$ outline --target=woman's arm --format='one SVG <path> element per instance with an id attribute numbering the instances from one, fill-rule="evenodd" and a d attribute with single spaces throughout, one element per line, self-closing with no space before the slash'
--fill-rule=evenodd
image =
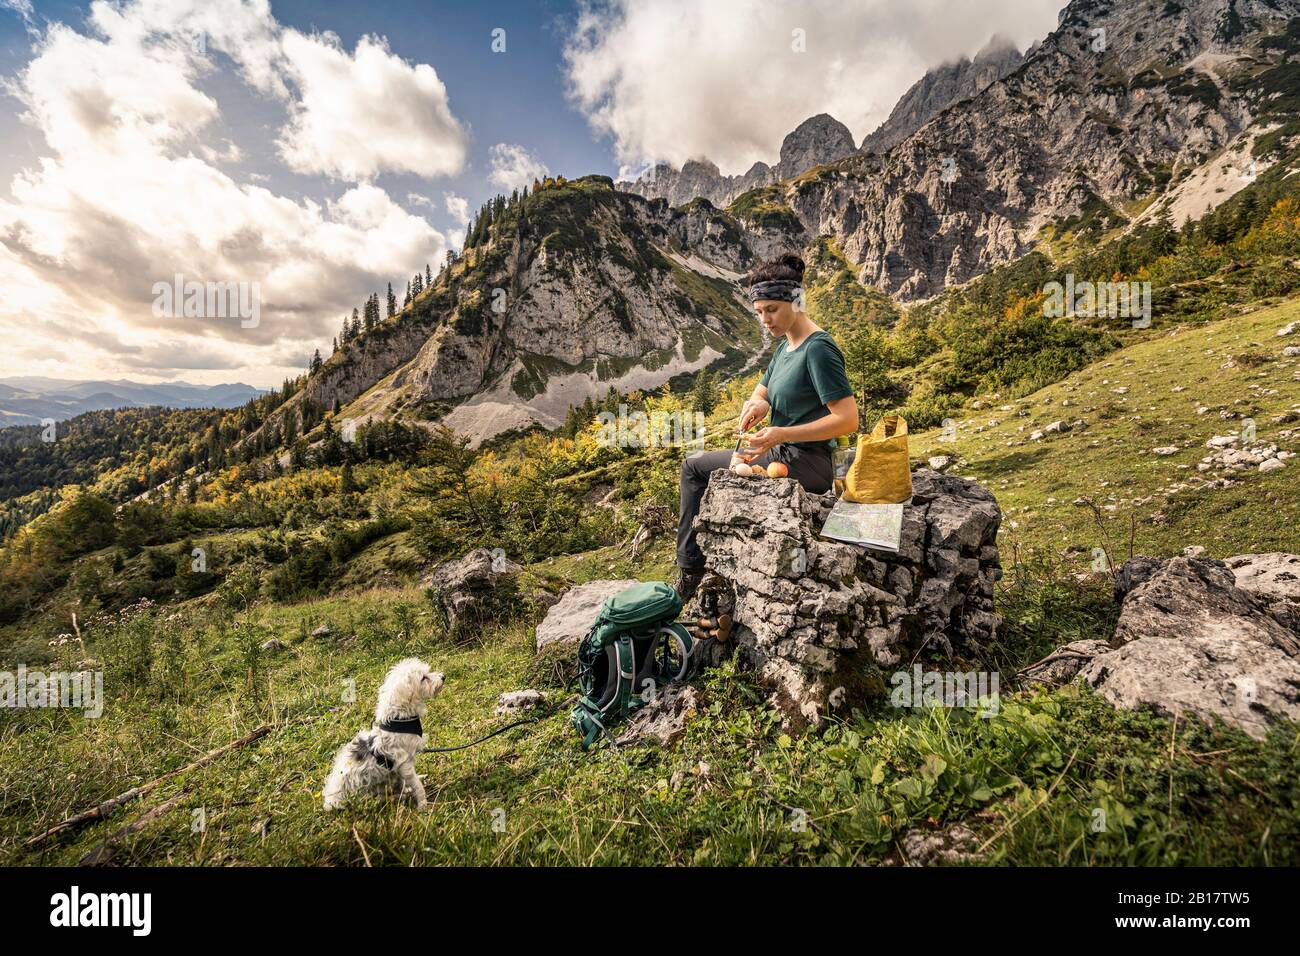
<path id="1" fill-rule="evenodd" d="M 742 456 L 748 461 L 755 459 L 775 445 L 788 442 L 810 442 L 833 439 L 857 431 L 859 426 L 858 410 L 855 399 L 850 395 L 831 402 L 827 405 L 828 415 L 809 423 L 795 426 L 772 426 L 747 436 L 747 446 L 742 449 Z"/>
<path id="2" fill-rule="evenodd" d="M 740 416 L 740 431 L 744 431 L 766 418 L 770 410 L 767 387 L 760 382 L 755 387 L 751 395 L 742 408 Z"/>

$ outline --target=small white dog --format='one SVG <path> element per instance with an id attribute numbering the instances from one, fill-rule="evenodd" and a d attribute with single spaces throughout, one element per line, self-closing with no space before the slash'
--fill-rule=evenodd
<path id="1" fill-rule="evenodd" d="M 416 772 L 414 761 L 425 740 L 420 719 L 425 713 L 427 702 L 440 693 L 444 674 L 430 671 L 429 666 L 417 658 L 406 658 L 390 669 L 379 691 L 374 728 L 362 730 L 337 753 L 323 791 L 325 810 L 338 809 L 354 795 L 400 795 L 404 790 L 413 794 L 418 809 L 424 809 L 428 803 L 424 788 Z"/>

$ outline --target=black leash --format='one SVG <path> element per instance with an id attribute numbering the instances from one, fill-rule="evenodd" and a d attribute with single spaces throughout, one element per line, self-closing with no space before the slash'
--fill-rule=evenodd
<path id="1" fill-rule="evenodd" d="M 516 727 L 537 722 L 544 718 L 539 716 L 525 719 L 507 725 L 471 742 L 457 746 L 441 748 L 423 748 L 419 753 L 444 753 L 462 750 L 478 745 L 498 735 Z"/>
<path id="2" fill-rule="evenodd" d="M 513 722 L 471 742 L 457 746 L 441 748 L 423 748 L 419 753 L 447 753 L 471 748 L 511 729 L 527 724 L 537 723 L 552 716 L 565 708 L 571 701 L 566 701 L 544 713 Z"/>

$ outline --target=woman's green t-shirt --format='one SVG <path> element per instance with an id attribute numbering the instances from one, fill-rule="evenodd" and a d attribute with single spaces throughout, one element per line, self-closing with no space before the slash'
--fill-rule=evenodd
<path id="1" fill-rule="evenodd" d="M 828 403 L 853 395 L 846 373 L 844 357 L 831 335 L 823 330 L 817 330 L 792 351 L 787 351 L 787 340 L 781 340 L 760 383 L 767 388 L 773 426 L 784 427 L 800 425 L 817 420 L 829 414 Z M 824 451 L 834 442 L 819 441 L 792 443 L 796 446 Z"/>

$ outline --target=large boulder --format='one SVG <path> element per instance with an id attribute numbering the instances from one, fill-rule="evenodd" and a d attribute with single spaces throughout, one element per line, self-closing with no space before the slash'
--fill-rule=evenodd
<path id="1" fill-rule="evenodd" d="M 455 636 L 495 616 L 501 586 L 516 575 L 521 566 L 505 559 L 500 553 L 481 548 L 470 551 L 461 558 L 440 562 L 422 580 L 421 584 L 432 592 L 435 602 L 445 614 L 449 633 Z"/>
<path id="2" fill-rule="evenodd" d="M 1300 638 L 1261 608 L 1259 601 L 1237 586 L 1235 574 L 1224 562 L 1209 558 L 1175 557 L 1164 561 L 1143 580 L 1125 593 L 1113 643 L 1124 644 L 1150 636 L 1175 636 L 1185 641 L 1214 636 L 1240 638 L 1266 644 L 1292 657 L 1300 655 Z M 1150 568 L 1149 559 L 1134 559 L 1144 564 L 1144 573 Z M 1127 574 L 1121 568 L 1120 578 Z"/>
<path id="3" fill-rule="evenodd" d="M 992 495 L 972 481 L 923 469 L 913 475 L 913 499 L 904 510 L 900 548 L 896 554 L 821 538 L 818 534 L 835 497 L 808 494 L 792 479 L 746 479 L 722 470 L 713 474 L 695 525 L 708 568 L 730 588 L 727 603 L 734 616 L 733 638 L 743 662 L 753 667 L 791 728 L 818 724 L 830 709 L 850 707 L 884 691 L 883 670 L 923 656 L 942 659 L 974 654 L 995 635 L 998 619 L 993 610 L 994 584 L 1002 576 L 995 540 L 1002 513 Z"/>
<path id="4" fill-rule="evenodd" d="M 570 588 L 548 611 L 544 619 L 537 625 L 535 639 L 536 652 L 540 653 L 550 648 L 576 646 L 587 634 L 594 623 L 604 600 L 639 582 L 629 579 L 598 579 Z"/>
<path id="5" fill-rule="evenodd" d="M 1300 632 L 1294 576 L 1300 557 L 1286 554 L 1241 555 L 1224 561 L 1200 557 L 1155 558 L 1137 555 L 1117 572 L 1116 595 L 1122 606 L 1112 645 L 1075 641 L 1022 673 L 1025 678 L 1054 684 L 1070 678 L 1074 672 L 1114 706 L 1126 708 L 1150 707 L 1163 712 L 1210 721 L 1217 718 L 1260 739 L 1274 722 L 1300 719 Z M 1079 658 L 1091 657 L 1080 667 Z"/>
<path id="6" fill-rule="evenodd" d="M 1192 716 L 1208 721 L 1216 717 L 1258 739 L 1263 739 L 1270 725 L 1281 720 L 1300 720 L 1300 663 L 1245 632 L 1238 634 L 1200 631 L 1183 635 L 1148 636 L 1101 655 L 1082 670 L 1081 676 L 1114 706 L 1129 709 L 1147 706 L 1171 715 Z"/>

